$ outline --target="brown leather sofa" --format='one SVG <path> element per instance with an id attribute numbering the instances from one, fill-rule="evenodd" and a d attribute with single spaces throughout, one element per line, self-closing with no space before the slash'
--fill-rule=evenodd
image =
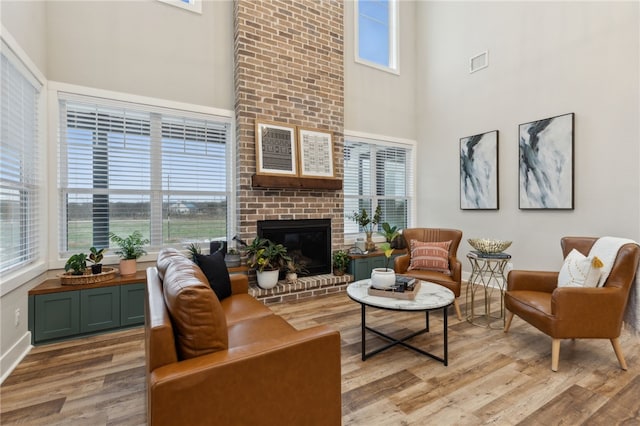
<path id="1" fill-rule="evenodd" d="M 463 320 L 458 302 L 461 291 L 461 285 L 462 267 L 461 263 L 457 258 L 457 252 L 462 236 L 462 231 L 454 229 L 432 228 L 408 228 L 403 230 L 402 235 L 408 248 L 408 254 L 396 257 L 394 261 L 394 269 L 396 273 L 410 276 L 421 280 L 433 282 L 448 288 L 455 294 L 454 304 L 456 314 L 459 320 Z M 450 275 L 440 272 L 429 270 L 408 270 L 411 262 L 411 249 L 410 244 L 411 240 L 415 240 L 423 242 L 438 242 L 451 241 L 449 248 L 449 266 L 451 273 Z"/>
<path id="2" fill-rule="evenodd" d="M 508 332 L 514 315 L 518 316 L 552 338 L 552 371 L 557 371 L 559 361 L 560 343 L 562 339 L 591 338 L 609 339 L 622 369 L 626 371 L 627 367 L 619 342 L 623 317 L 629 294 L 640 258 L 640 248 L 635 244 L 625 244 L 620 249 L 604 286 L 600 288 L 570 287 L 557 288 L 559 272 L 511 270 L 507 279 L 507 289 L 504 300 L 507 314 L 504 332 Z M 562 252 L 565 258 L 574 248 L 586 256 L 597 239 L 592 237 L 564 237 L 561 241 Z"/>
<path id="3" fill-rule="evenodd" d="M 249 294 L 247 275 L 231 275 L 232 295 L 219 301 L 199 267 L 175 250 L 167 249 L 159 254 L 157 266 L 147 269 L 147 285 L 145 314 L 147 383 L 147 422 L 151 425 L 336 425 L 341 424 L 341 374 L 339 333 L 325 326 L 318 326 L 298 331 Z"/>

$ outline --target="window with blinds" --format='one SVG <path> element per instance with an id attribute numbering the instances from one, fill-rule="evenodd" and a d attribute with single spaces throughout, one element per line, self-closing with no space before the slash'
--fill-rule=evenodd
<path id="1" fill-rule="evenodd" d="M 378 205 L 381 209 L 381 223 L 387 222 L 392 226 L 397 226 L 402 229 L 408 226 L 410 209 L 413 198 L 413 164 L 412 159 L 413 149 L 410 145 L 391 144 L 384 141 L 364 141 L 346 137 L 344 152 L 344 194 L 345 234 L 355 234 L 362 231 L 356 222 L 349 219 L 354 213 L 361 211 L 364 207 L 371 216 Z"/>
<path id="2" fill-rule="evenodd" d="M 38 163 L 38 129 L 41 118 L 38 106 L 42 86 L 15 55 L 11 51 L 6 44 L 2 42 L 0 77 L 1 90 L 0 103 L 0 133 L 1 137 L 0 150 L 0 273 L 5 273 L 26 265 L 38 259 L 40 255 L 38 216 L 41 206 L 42 189 Z"/>
<path id="3" fill-rule="evenodd" d="M 230 139 L 230 119 L 176 111 L 60 93 L 59 177 L 61 253 L 85 251 L 90 247 L 109 247 L 109 236 L 111 232 L 124 237 L 137 230 L 151 241 L 150 248 L 154 249 L 166 246 L 183 247 L 190 242 L 201 242 L 227 237 L 227 222 L 230 192 L 228 178 L 230 168 L 228 150 Z"/>

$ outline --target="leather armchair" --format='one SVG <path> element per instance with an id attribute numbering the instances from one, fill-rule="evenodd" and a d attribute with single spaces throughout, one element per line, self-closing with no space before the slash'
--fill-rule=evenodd
<path id="1" fill-rule="evenodd" d="M 461 263 L 457 258 L 457 252 L 462 236 L 462 231 L 454 229 L 434 228 L 408 228 L 402 231 L 402 236 L 406 241 L 408 249 L 408 254 L 401 256 L 395 257 L 394 269 L 396 273 L 410 276 L 418 279 L 435 283 L 449 288 L 455 294 L 454 305 L 458 319 L 462 320 L 461 311 L 459 305 L 459 298 L 461 291 L 461 279 L 462 267 Z M 417 240 L 423 242 L 438 242 L 451 241 L 449 248 L 449 264 L 451 276 L 441 272 L 426 270 L 408 270 L 411 260 L 410 240 Z"/>
<path id="2" fill-rule="evenodd" d="M 518 316 L 552 338 L 552 370 L 557 372 L 559 359 L 560 343 L 562 339 L 591 338 L 599 338 L 610 339 L 615 353 L 622 369 L 626 371 L 627 367 L 619 341 L 623 317 L 630 289 L 633 283 L 640 256 L 640 248 L 635 244 L 625 244 L 620 248 L 610 273 L 603 287 L 597 288 L 569 287 L 557 288 L 558 272 L 512 270 L 508 275 L 505 302 L 507 313 L 504 332 L 508 332 L 514 315 Z M 589 237 L 565 237 L 560 240 L 564 258 L 575 248 L 586 256 L 597 239 Z"/>

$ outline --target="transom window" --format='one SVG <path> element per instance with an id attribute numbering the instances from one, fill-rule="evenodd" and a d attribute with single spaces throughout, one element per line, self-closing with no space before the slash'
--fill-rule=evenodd
<path id="1" fill-rule="evenodd" d="M 396 73 L 399 69 L 398 64 L 398 7 L 397 0 L 356 0 L 355 5 L 356 27 L 356 61 L 362 63 Z"/>
<path id="2" fill-rule="evenodd" d="M 381 206 L 381 223 L 386 222 L 401 229 L 407 228 L 410 223 L 411 205 L 413 201 L 413 147 L 409 145 L 395 144 L 380 140 L 376 140 L 353 138 L 346 136 L 344 154 L 344 196 L 345 234 L 356 234 L 362 231 L 356 222 L 349 219 L 354 213 L 366 209 L 369 215 L 373 215 L 376 207 Z"/>
<path id="3" fill-rule="evenodd" d="M 229 173 L 232 167 L 229 161 L 231 119 L 147 106 L 60 93 L 59 179 L 61 255 L 76 251 L 86 251 L 90 246 L 109 247 L 109 232 L 125 237 L 136 230 L 151 240 L 151 248 L 170 246 L 181 248 L 188 243 L 226 238 L 230 203 Z"/>

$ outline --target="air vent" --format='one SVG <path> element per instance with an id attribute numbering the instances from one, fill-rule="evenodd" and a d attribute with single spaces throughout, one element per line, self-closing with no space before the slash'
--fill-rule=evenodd
<path id="1" fill-rule="evenodd" d="M 481 53 L 470 58 L 470 74 L 480 70 L 488 67 L 488 50 Z"/>

